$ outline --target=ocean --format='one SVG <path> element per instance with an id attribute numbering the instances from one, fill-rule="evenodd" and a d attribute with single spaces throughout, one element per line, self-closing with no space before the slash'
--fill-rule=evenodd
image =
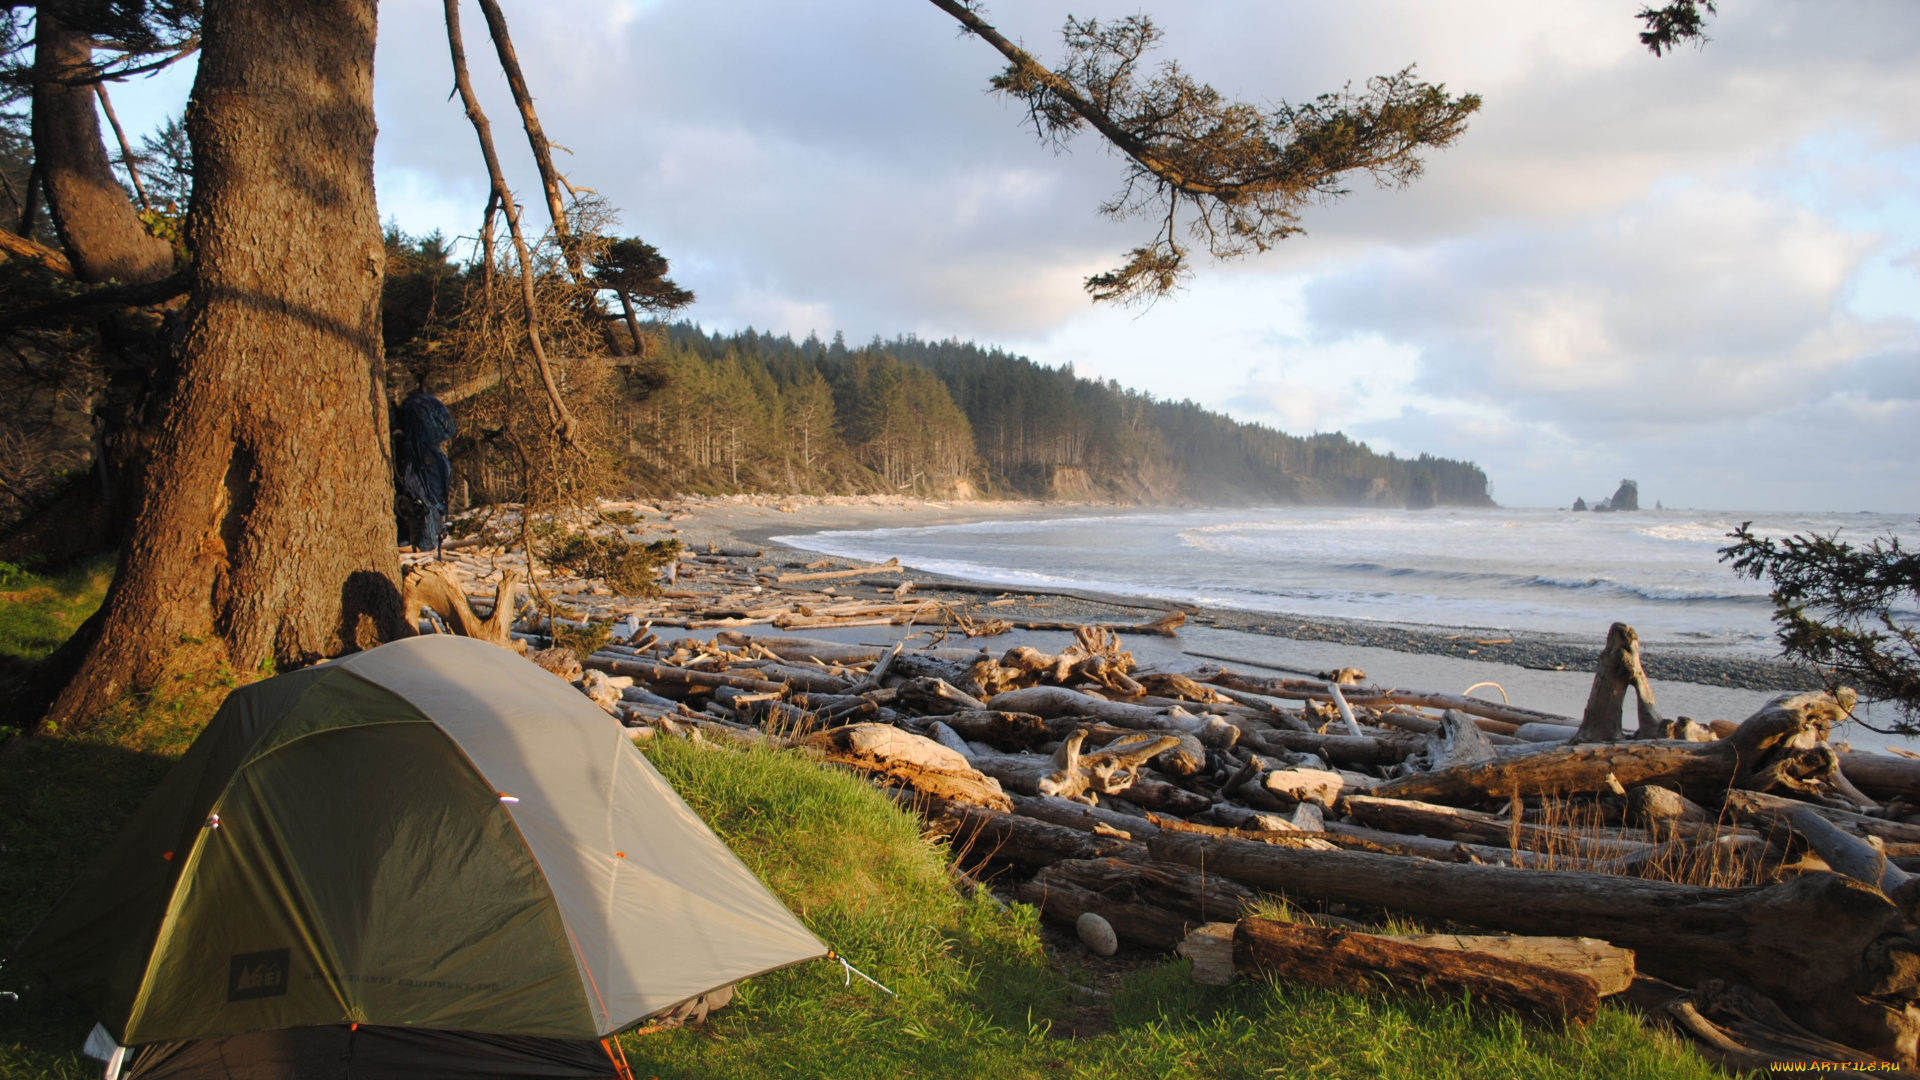
<path id="1" fill-rule="evenodd" d="M 1710 512 L 1666 510 L 1614 513 L 1500 509 L 1287 508 L 1088 512 L 950 525 L 817 532 L 776 538 L 796 547 L 854 559 L 898 558 L 909 567 L 985 582 L 1083 588 L 1188 601 L 1223 608 L 1405 624 L 1531 632 L 1598 641 L 1612 621 L 1626 621 L 1649 643 L 1757 655 L 1776 654 L 1765 584 L 1736 576 L 1717 554 L 1734 527 L 1749 520 L 1762 536 L 1831 532 L 1858 544 L 1893 532 L 1907 544 L 1920 534 L 1912 515 Z"/>

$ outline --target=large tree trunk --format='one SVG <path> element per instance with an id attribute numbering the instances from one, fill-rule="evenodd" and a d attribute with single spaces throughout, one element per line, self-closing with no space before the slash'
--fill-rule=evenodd
<path id="1" fill-rule="evenodd" d="M 123 692 L 156 678 L 172 649 L 185 637 L 214 636 L 238 671 L 255 671 L 267 660 L 294 666 L 406 631 L 399 594 L 379 314 L 383 252 L 372 177 L 375 0 L 329 0 L 289 6 L 254 0 L 215 0 L 206 5 L 203 48 L 189 118 L 197 182 L 191 221 L 197 282 L 178 355 L 178 383 L 154 458 L 149 487 L 105 605 L 62 658 L 74 673 L 47 718 L 55 724 L 84 723 Z"/>
<path id="2" fill-rule="evenodd" d="M 68 28 L 43 4 L 36 16 L 32 127 L 35 158 L 53 222 L 77 277 L 84 281 L 142 283 L 161 279 L 174 271 L 171 244 L 148 233 L 114 175 L 102 140 L 93 87 L 72 82 L 94 76 L 91 35 Z"/>

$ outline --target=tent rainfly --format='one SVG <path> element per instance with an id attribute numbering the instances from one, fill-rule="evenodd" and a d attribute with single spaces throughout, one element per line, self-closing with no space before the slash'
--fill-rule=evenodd
<path id="1" fill-rule="evenodd" d="M 741 979 L 828 953 L 678 797 L 610 717 L 565 683 L 504 649 L 467 638 L 439 635 L 408 639 L 237 689 L 122 835 L 17 949 L 14 957 L 90 1007 L 139 1080 L 187 1078 L 582 1077 L 623 1073 L 607 1037 Z"/>

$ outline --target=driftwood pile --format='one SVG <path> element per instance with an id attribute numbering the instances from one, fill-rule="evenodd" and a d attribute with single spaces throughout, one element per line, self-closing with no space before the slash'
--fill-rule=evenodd
<path id="1" fill-rule="evenodd" d="M 771 563 L 760 550 L 709 545 L 702 551 L 687 550 L 672 564 L 654 597 L 619 595 L 604 581 L 526 559 L 524 539 L 509 529 L 518 519 L 509 515 L 505 523 L 447 544 L 441 551 L 406 554 L 405 598 L 411 618 L 429 612 L 454 633 L 469 633 L 467 626 L 491 620 L 505 595 L 508 615 L 479 636 L 505 643 L 510 629 L 545 632 L 560 624 L 581 628 L 597 622 L 666 629 L 713 630 L 768 626 L 783 630 L 895 625 L 933 627 L 966 637 L 995 636 L 1015 630 L 1072 630 L 1078 623 L 1006 616 L 1005 606 L 1048 607 L 1047 601 L 1023 599 L 1019 588 L 913 581 L 895 559 L 883 564 L 847 566 L 843 560 L 823 559 L 796 566 Z M 1151 620 L 1107 625 L 1115 631 L 1173 636 L 1186 614 L 1161 602 L 1122 602 L 1163 612 Z M 578 531 L 637 543 L 656 537 L 645 522 L 625 526 L 583 525 Z M 963 602 L 949 594 L 980 596 L 978 602 Z"/>
<path id="2" fill-rule="evenodd" d="M 1066 651 L 851 645 L 741 627 L 896 622 L 904 612 L 820 606 L 790 619 L 747 604 L 704 603 L 708 618 L 662 619 L 581 659 L 539 657 L 644 738 L 661 734 L 795 747 L 872 776 L 952 842 L 962 873 L 1037 905 L 1045 918 L 1077 927 L 1093 948 L 1179 949 L 1203 981 L 1257 974 L 1346 988 L 1409 988 L 1474 997 L 1552 1024 L 1588 1020 L 1601 997 L 1622 992 L 1733 1067 L 1789 1060 L 1915 1063 L 1920 1043 L 1920 883 L 1920 760 L 1835 747 L 1828 734 L 1854 705 L 1850 691 L 1782 696 L 1740 723 L 1660 716 L 1630 628 L 1613 627 L 1583 716 L 1565 718 L 1482 697 L 1375 686 L 1351 668 L 1316 677 L 1270 677 L 1200 662 L 1180 670 L 1140 668 L 1112 628 L 1080 625 Z M 461 588 L 432 586 L 430 569 L 412 592 L 451 629 L 510 643 L 506 621 L 474 615 Z M 797 577 L 744 567 L 744 555 L 692 557 L 691 570 L 759 596 Z M 1341 916 L 1392 913 L 1455 933 L 1380 936 Z M 660 636 L 669 621 L 719 630 L 712 638 Z M 1299 923 L 1270 920 L 1278 896 L 1303 914 Z M 826 571 L 844 582 L 897 567 Z M 1636 693 L 1635 731 L 1622 724 L 1627 691 Z M 512 610 L 512 581 L 495 598 Z"/>

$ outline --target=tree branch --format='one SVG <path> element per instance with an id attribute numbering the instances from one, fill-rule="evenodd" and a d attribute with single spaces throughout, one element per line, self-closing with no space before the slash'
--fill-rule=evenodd
<path id="1" fill-rule="evenodd" d="M 459 0 L 444 0 L 445 18 L 457 89 L 468 117 L 475 129 L 489 174 L 492 192 L 489 203 L 497 202 L 507 220 L 519 267 L 529 344 L 557 433 L 568 446 L 575 446 L 576 421 L 567 407 L 557 386 L 542 343 L 531 254 L 523 233 L 519 211 L 506 184 L 491 134 L 490 125 L 473 90 L 465 56 L 459 20 Z M 481 0 L 484 9 L 491 0 Z"/>
<path id="2" fill-rule="evenodd" d="M 582 273 L 582 260 L 567 217 L 561 194 L 561 186 L 567 186 L 553 164 L 552 148 L 535 111 L 532 97 L 517 59 L 504 15 L 497 0 L 478 0 L 515 102 L 521 114 L 524 128 L 541 177 L 556 241 L 575 280 L 579 280 Z"/>

